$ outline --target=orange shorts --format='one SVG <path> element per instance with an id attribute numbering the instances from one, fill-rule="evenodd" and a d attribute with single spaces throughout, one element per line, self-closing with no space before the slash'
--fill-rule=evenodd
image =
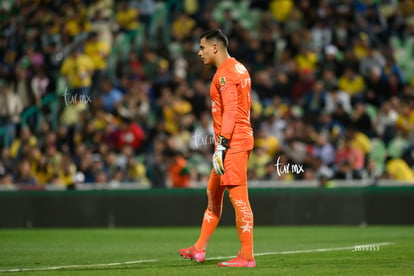
<path id="1" fill-rule="evenodd" d="M 237 153 L 228 152 L 226 153 L 224 163 L 225 173 L 221 177 L 221 185 L 247 185 L 247 170 L 248 162 L 250 151 L 244 151 L 242 152 L 235 152 Z"/>

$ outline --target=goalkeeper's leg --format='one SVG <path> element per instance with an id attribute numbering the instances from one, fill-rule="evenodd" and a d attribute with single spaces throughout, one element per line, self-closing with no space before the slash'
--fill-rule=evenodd
<path id="1" fill-rule="evenodd" d="M 242 185 L 238 186 L 228 186 L 229 195 L 230 199 L 235 211 L 236 221 L 236 225 L 241 246 L 240 255 L 243 259 L 249 261 L 254 260 L 253 249 L 253 215 L 250 204 L 248 196 L 248 190 L 247 185 Z"/>
<path id="2" fill-rule="evenodd" d="M 204 250 L 207 248 L 208 242 L 210 238 L 214 232 L 220 220 L 222 212 L 223 198 L 225 187 L 220 184 L 220 176 L 213 171 L 211 172 L 207 188 L 208 205 L 205 211 L 202 223 L 200 236 L 195 244 L 195 248 L 198 250 Z"/>

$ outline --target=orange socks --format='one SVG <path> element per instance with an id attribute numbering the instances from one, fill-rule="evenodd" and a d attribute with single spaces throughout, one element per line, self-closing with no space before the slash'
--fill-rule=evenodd
<path id="1" fill-rule="evenodd" d="M 220 185 L 220 177 L 211 175 L 209 181 L 207 189 L 208 205 L 206 210 L 205 210 L 201 228 L 201 232 L 199 238 L 195 244 L 196 250 L 205 250 L 207 246 L 209 240 L 211 236 L 214 232 L 220 220 L 222 209 L 223 198 L 225 187 Z"/>
<path id="2" fill-rule="evenodd" d="M 236 225 L 241 246 L 240 254 L 244 259 L 249 261 L 254 259 L 253 252 L 253 223 L 254 225 L 253 215 L 248 197 L 247 185 L 240 186 L 227 186 L 231 202 L 235 211 Z M 197 250 L 204 250 L 207 248 L 208 242 L 215 230 L 220 220 L 222 209 L 223 197 L 226 186 L 222 186 L 219 184 L 213 182 L 220 181 L 219 176 L 216 177 L 211 177 L 209 181 L 207 189 L 208 203 L 207 209 L 205 210 L 200 235 L 197 241 L 194 245 Z"/>
<path id="3" fill-rule="evenodd" d="M 249 261 L 254 259 L 253 250 L 253 226 L 254 222 L 253 215 L 248 197 L 247 185 L 240 186 L 232 186 L 228 188 L 229 196 L 235 211 L 236 221 L 236 225 L 241 246 L 240 254 L 244 259 Z"/>

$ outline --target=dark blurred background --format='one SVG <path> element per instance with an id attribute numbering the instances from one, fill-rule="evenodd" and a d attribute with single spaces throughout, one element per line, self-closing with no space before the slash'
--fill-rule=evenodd
<path id="1" fill-rule="evenodd" d="M 379 181 L 414 183 L 414 0 L 349 0 L 197 1 L 111 0 L 83 1 L 11 0 L 0 2 L 0 188 L 5 190 L 26 189 L 73 189 L 86 186 L 120 188 L 126 187 L 159 188 L 201 187 L 207 183 L 214 140 L 210 112 L 209 87 L 215 69 L 203 65 L 197 56 L 200 33 L 212 28 L 221 28 L 230 38 L 230 54 L 245 64 L 251 73 L 253 102 L 251 117 L 255 135 L 255 147 L 251 155 L 248 176 L 257 186 L 284 183 L 313 183 L 325 187 L 331 187 L 342 181 L 375 184 Z M 287 166 L 300 165 L 304 171 L 286 171 L 280 174 L 275 165 L 278 161 Z"/>

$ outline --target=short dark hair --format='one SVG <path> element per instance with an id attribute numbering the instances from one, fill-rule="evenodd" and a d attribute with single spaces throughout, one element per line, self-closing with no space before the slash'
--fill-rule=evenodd
<path id="1" fill-rule="evenodd" d="M 205 38 L 207 41 L 212 39 L 216 39 L 221 42 L 222 42 L 225 47 L 227 47 L 229 42 L 227 37 L 223 32 L 221 29 L 214 29 L 204 32 L 200 37 L 200 39 Z"/>

